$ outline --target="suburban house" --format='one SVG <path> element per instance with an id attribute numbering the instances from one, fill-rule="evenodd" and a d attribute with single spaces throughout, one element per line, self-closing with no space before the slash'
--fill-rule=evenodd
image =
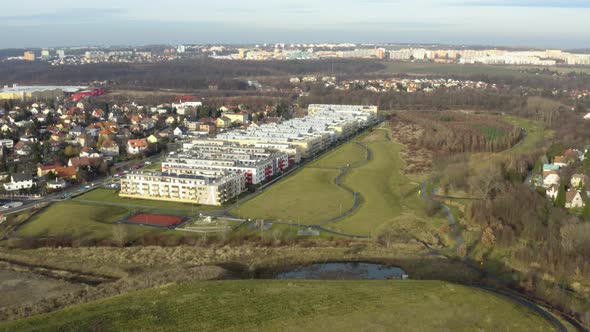
<path id="1" fill-rule="evenodd" d="M 54 165 L 50 165 L 38 166 L 37 171 L 37 175 L 38 177 L 42 177 L 46 175 L 51 172 L 55 173 L 53 174 L 57 174 L 56 170 L 61 167 L 63 166 L 56 164 Z"/>
<path id="2" fill-rule="evenodd" d="M 554 201 L 557 197 L 559 190 L 559 186 L 557 185 L 553 185 L 546 189 L 546 197 L 550 198 Z"/>
<path id="3" fill-rule="evenodd" d="M 544 187 L 547 188 L 551 187 L 553 185 L 559 185 L 560 183 L 560 178 L 559 174 L 555 171 L 550 171 L 548 172 L 544 172 L 544 176 L 543 181 Z"/>
<path id="4" fill-rule="evenodd" d="M 223 116 L 221 117 L 216 119 L 216 126 L 220 128 L 227 128 L 231 126 L 231 119 L 225 116 Z"/>
<path id="5" fill-rule="evenodd" d="M 103 155 L 108 156 L 119 156 L 120 150 L 119 152 L 119 147 L 117 143 L 111 140 L 108 140 L 104 142 L 103 143 L 99 150 Z"/>
<path id="6" fill-rule="evenodd" d="M 67 166 L 69 167 L 60 167 L 55 170 L 56 177 L 59 179 L 66 180 L 75 180 L 77 177 L 77 171 L 76 167 L 72 166 Z"/>
<path id="7" fill-rule="evenodd" d="M 15 191 L 23 189 L 28 189 L 32 188 L 34 184 L 32 175 L 31 174 L 21 173 L 16 173 L 11 175 L 11 182 L 3 184 L 6 191 Z"/>
<path id="8" fill-rule="evenodd" d="M 0 139 L 0 146 L 1 148 L 5 148 L 10 149 L 14 147 L 14 141 L 11 139 Z"/>
<path id="9" fill-rule="evenodd" d="M 17 155 L 22 156 L 27 156 L 31 154 L 32 153 L 32 149 L 31 145 L 24 143 L 26 142 L 20 141 L 14 146 L 14 149 Z"/>
<path id="10" fill-rule="evenodd" d="M 149 144 L 157 144 L 158 142 L 158 138 L 156 136 L 152 135 L 151 135 L 146 138 L 146 140 L 147 140 Z"/>
<path id="11" fill-rule="evenodd" d="M 223 112 L 222 117 L 224 116 L 230 119 L 231 123 L 240 123 L 240 124 L 248 121 L 248 114 L 245 112 L 241 111 L 237 113 L 235 113 L 231 111 L 227 112 Z"/>
<path id="12" fill-rule="evenodd" d="M 564 167 L 570 164 L 571 162 L 571 160 L 565 156 L 555 156 L 553 164 L 557 165 L 560 167 Z"/>
<path id="13" fill-rule="evenodd" d="M 144 138 L 141 139 L 129 140 L 128 139 L 127 146 L 127 150 L 128 154 L 133 155 L 138 154 L 144 151 L 148 148 L 148 141 Z"/>
<path id="14" fill-rule="evenodd" d="M 585 204 L 580 191 L 575 190 L 571 190 L 567 192 L 566 193 L 566 200 L 565 207 L 573 209 L 574 208 L 583 208 Z"/>
<path id="15" fill-rule="evenodd" d="M 577 188 L 581 188 L 586 182 L 587 184 L 587 176 L 583 174 L 574 174 L 572 177 L 570 182 L 572 187 Z"/>
<path id="16" fill-rule="evenodd" d="M 183 135 L 183 131 L 179 128 L 181 127 L 176 127 L 173 131 L 174 136 L 178 137 L 182 137 Z"/>

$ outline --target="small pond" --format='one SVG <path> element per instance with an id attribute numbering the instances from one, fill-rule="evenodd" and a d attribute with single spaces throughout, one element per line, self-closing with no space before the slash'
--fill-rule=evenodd
<path id="1" fill-rule="evenodd" d="M 358 262 L 336 262 L 332 263 L 320 263 L 302 266 L 289 271 L 277 274 L 275 279 L 377 279 L 400 279 L 407 278 L 405 271 L 398 267 L 394 267 L 381 264 Z"/>

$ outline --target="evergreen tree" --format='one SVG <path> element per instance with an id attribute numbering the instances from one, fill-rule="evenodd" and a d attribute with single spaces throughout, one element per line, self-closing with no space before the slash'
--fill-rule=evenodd
<path id="1" fill-rule="evenodd" d="M 558 207 L 565 207 L 566 199 L 566 195 L 565 188 L 564 184 L 561 184 L 559 188 L 557 196 L 555 202 L 555 206 Z"/>

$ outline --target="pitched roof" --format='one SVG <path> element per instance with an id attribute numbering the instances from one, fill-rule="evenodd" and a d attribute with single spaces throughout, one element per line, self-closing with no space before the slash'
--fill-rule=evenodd
<path id="1" fill-rule="evenodd" d="M 573 190 L 566 192 L 566 202 L 570 202 L 571 203 L 579 192 L 580 191 L 576 191 Z"/>
<path id="2" fill-rule="evenodd" d="M 143 138 L 142 139 L 128 140 L 128 145 L 134 148 L 145 147 L 149 146 L 148 145 L 147 139 Z"/>
<path id="3" fill-rule="evenodd" d="M 71 178 L 77 175 L 76 167 L 72 166 L 67 166 L 69 167 L 61 167 L 57 169 L 56 170 L 56 176 L 59 178 Z"/>
<path id="4" fill-rule="evenodd" d="M 39 166 L 39 169 L 43 171 L 50 170 L 54 170 L 62 166 L 58 164 L 54 164 L 56 165 L 49 165 Z"/>
<path id="5" fill-rule="evenodd" d="M 32 180 L 32 176 L 31 174 L 23 173 L 15 173 L 11 175 L 13 182 L 17 182 L 28 181 Z"/>

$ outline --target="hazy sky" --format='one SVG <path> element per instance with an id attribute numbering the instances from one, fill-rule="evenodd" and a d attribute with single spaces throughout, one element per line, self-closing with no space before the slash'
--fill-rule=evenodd
<path id="1" fill-rule="evenodd" d="M 5 1 L 0 14 L 0 48 L 93 45 L 136 45 L 152 43 L 201 43 L 322 42 L 400 42 L 511 45 L 553 47 L 590 47 L 590 0 L 359 0 L 164 0 L 107 0 L 91 1 L 69 0 L 50 1 L 46 0 L 27 0 L 25 4 L 19 1 Z"/>

